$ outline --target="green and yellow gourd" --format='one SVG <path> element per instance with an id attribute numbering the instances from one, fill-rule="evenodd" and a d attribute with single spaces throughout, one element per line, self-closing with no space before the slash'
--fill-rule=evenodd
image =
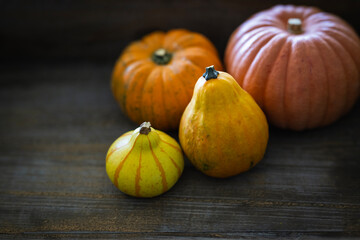
<path id="1" fill-rule="evenodd" d="M 152 128 L 149 122 L 145 122 L 133 131 L 128 132 L 119 137 L 109 148 L 106 158 L 106 170 L 110 179 L 119 190 L 129 195 L 137 197 L 152 197 L 157 196 L 169 190 L 177 181 L 180 177 L 184 167 L 184 163 L 182 151 L 178 143 L 173 138 L 161 131 Z"/>

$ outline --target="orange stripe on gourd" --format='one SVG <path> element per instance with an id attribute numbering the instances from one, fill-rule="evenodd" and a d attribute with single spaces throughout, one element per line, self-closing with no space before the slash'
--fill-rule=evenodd
<path id="1" fill-rule="evenodd" d="M 134 148 L 139 136 L 137 136 L 132 147 L 128 153 L 125 157 L 120 163 L 116 169 L 114 177 L 114 183 L 117 188 L 118 186 L 118 182 L 119 174 L 126 160 L 129 156 Z"/>
<path id="2" fill-rule="evenodd" d="M 141 179 L 140 172 L 141 174 L 141 165 L 142 155 L 143 147 L 141 146 L 140 154 L 139 159 L 139 165 L 137 169 L 135 180 L 135 194 L 136 196 L 140 196 L 140 185 L 139 183 Z"/>
<path id="3" fill-rule="evenodd" d="M 111 150 L 107 153 L 106 159 L 106 163 L 107 162 L 111 155 L 117 151 L 122 149 L 126 147 L 128 143 L 125 144 L 120 146 L 117 146 L 113 148 L 110 147 Z M 126 137 L 133 134 L 133 131 L 130 131 L 122 135 L 121 136 L 120 138 Z"/>
<path id="4" fill-rule="evenodd" d="M 147 136 L 149 144 L 150 149 L 153 157 L 158 168 L 160 172 L 162 179 L 163 190 L 164 192 L 168 190 L 167 182 L 165 172 L 159 160 L 156 156 L 154 152 L 152 147 L 151 142 L 148 136 Z"/>
<path id="5" fill-rule="evenodd" d="M 177 170 L 178 174 L 178 176 L 180 176 L 182 172 L 182 171 L 173 158 L 171 158 L 169 153 L 167 153 L 164 149 L 160 148 L 161 152 L 165 153 L 169 158 Z"/>
<path id="6" fill-rule="evenodd" d="M 164 140 L 160 138 L 160 141 L 170 146 L 175 149 L 179 152 L 182 153 L 182 150 L 174 145 L 165 141 Z"/>

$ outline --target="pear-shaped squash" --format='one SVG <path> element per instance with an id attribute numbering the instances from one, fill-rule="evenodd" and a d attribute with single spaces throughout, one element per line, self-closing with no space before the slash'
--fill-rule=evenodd
<path id="1" fill-rule="evenodd" d="M 250 95 L 239 86 L 232 76 L 225 72 L 217 71 L 212 66 L 207 68 L 205 74 L 199 78 L 195 86 L 194 92 L 191 100 L 184 112 L 181 119 L 179 131 L 179 137 L 182 148 L 189 160 L 194 166 L 205 174 L 214 177 L 223 178 L 233 176 L 248 170 L 254 166 L 263 158 L 266 148 L 268 140 L 268 126 L 266 118 L 263 112 Z"/>
<path id="2" fill-rule="evenodd" d="M 163 132 L 152 128 L 149 122 L 145 122 L 138 128 L 133 131 L 128 132 L 119 137 L 109 148 L 106 158 L 106 170 L 110 179 L 119 190 L 129 195 L 137 197 L 152 197 L 157 196 L 169 190 L 177 181 L 181 176 L 184 166 L 183 155 L 180 147 L 176 140 Z"/>

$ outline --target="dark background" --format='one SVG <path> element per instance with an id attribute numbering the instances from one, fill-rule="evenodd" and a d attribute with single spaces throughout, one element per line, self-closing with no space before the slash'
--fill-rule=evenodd
<path id="1" fill-rule="evenodd" d="M 105 171 L 105 155 L 111 143 L 123 133 L 137 127 L 120 110 L 110 92 L 110 77 L 114 62 L 126 45 L 152 31 L 185 28 L 202 33 L 214 43 L 222 57 L 229 36 L 236 27 L 253 14 L 281 2 L 263 0 L 241 1 L 230 0 L 218 1 L 106 1 L 82 0 L 44 1 L 0 1 L 0 238 L 7 239 L 60 239 L 64 238 L 137 239 L 260 239 L 347 239 L 360 237 L 360 103 L 356 104 L 349 113 L 330 126 L 301 132 L 288 131 L 271 126 L 269 144 L 264 159 L 249 172 L 227 179 L 210 178 L 195 170 L 186 158 L 184 172 L 178 183 L 167 194 L 151 199 L 136 199 L 122 194 L 110 182 Z M 313 5 L 340 16 L 360 32 L 359 10 L 360 1 L 354 0 L 333 1 L 322 0 L 318 1 L 281 1 L 298 5 Z M 177 131 L 168 133 L 177 139 Z"/>
<path id="2" fill-rule="evenodd" d="M 331 0 L 315 1 L 285 1 L 263 0 L 241 1 L 230 0 L 216 1 L 193 0 L 177 1 L 145 1 L 85 0 L 78 0 L 74 1 L 68 0 L 59 1 L 47 0 L 42 1 L 24 0 L 16 0 L 12 1 L 0 1 L 1 57 L 3 61 L 16 60 L 76 60 L 113 62 L 118 56 L 123 48 L 131 42 L 154 30 L 168 30 L 174 28 L 185 28 L 205 34 L 216 46 L 222 57 L 228 38 L 234 29 L 253 14 L 280 3 L 287 4 L 317 6 L 325 11 L 336 14 L 347 21 L 359 32 L 360 26 L 359 15 L 360 1 L 354 0 L 335 1 Z"/>

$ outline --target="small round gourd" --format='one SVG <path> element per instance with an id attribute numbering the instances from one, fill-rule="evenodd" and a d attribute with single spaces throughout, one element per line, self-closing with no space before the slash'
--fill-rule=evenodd
<path id="1" fill-rule="evenodd" d="M 115 65 L 113 72 L 111 84 L 112 91 L 114 96 L 124 113 L 133 121 L 139 124 L 145 121 L 150 121 L 155 128 L 164 131 L 178 129 L 180 118 L 186 106 L 189 102 L 191 98 L 194 86 L 198 77 L 206 66 L 213 64 L 219 69 L 223 68 L 214 45 L 205 37 L 201 34 L 182 29 L 176 29 L 166 33 L 158 31 L 147 35 L 140 40 L 132 43 L 124 50 Z"/>
<path id="2" fill-rule="evenodd" d="M 133 131 L 128 132 L 119 137 L 109 148 L 106 158 L 106 171 L 110 179 L 117 188 L 126 194 L 137 197 L 155 197 L 169 190 L 177 181 L 180 177 L 184 167 L 184 163 L 182 151 L 178 143 L 173 138 L 161 131 L 152 128 L 149 122 L 145 122 L 138 128 Z"/>
<path id="3" fill-rule="evenodd" d="M 267 121 L 263 112 L 250 95 L 239 86 L 232 76 L 225 72 L 217 71 L 212 66 L 207 68 L 205 74 L 197 80 L 193 96 L 189 104 L 186 108 L 180 122 L 179 135 L 180 142 L 184 152 L 190 161 L 194 166 L 205 174 L 214 177 L 223 178 L 233 176 L 250 169 L 256 165 L 263 157 L 265 153 L 268 140 L 268 126 Z"/>
<path id="4" fill-rule="evenodd" d="M 251 94 L 268 117 L 269 122 L 279 127 L 297 130 L 303 130 L 327 125 L 334 122 L 350 110 L 358 98 L 360 91 L 360 41 L 358 36 L 355 32 L 345 21 L 334 15 L 323 12 L 317 8 L 287 5 L 279 5 L 270 9 L 257 13 L 237 28 L 230 37 L 225 54 L 225 65 L 227 70 L 247 92 Z"/>

